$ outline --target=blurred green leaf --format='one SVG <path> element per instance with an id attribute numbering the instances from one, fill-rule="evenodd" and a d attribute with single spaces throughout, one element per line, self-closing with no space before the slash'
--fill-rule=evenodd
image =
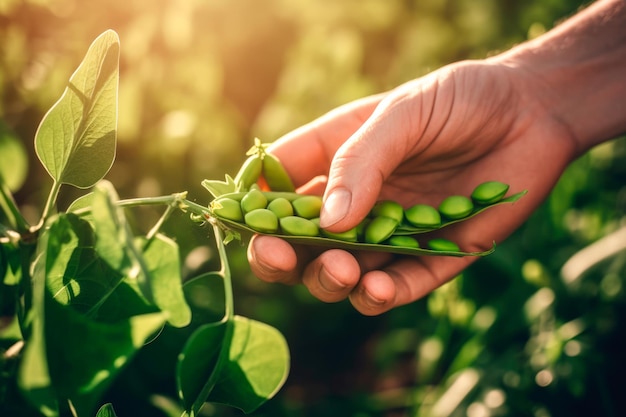
<path id="1" fill-rule="evenodd" d="M 36 133 L 35 142 L 36 153 L 48 172 L 57 183 L 66 183 L 81 188 L 91 187 L 108 172 L 114 160 L 116 144 L 119 43 L 119 39 L 115 31 L 109 30 L 99 36 L 91 45 L 84 59 L 72 76 L 62 96 L 44 117 Z"/>
<path id="2" fill-rule="evenodd" d="M 108 403 L 101 407 L 96 415 L 96 417 L 117 417 L 112 404 Z"/>
<path id="3" fill-rule="evenodd" d="M 17 191 L 22 185 L 26 179 L 28 170 L 28 159 L 26 151 L 21 141 L 6 127 L 4 123 L 0 119 L 0 183 L 4 182 L 12 192 Z"/>

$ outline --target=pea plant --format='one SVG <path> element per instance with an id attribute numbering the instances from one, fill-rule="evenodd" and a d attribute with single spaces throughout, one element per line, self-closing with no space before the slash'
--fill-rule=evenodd
<path id="1" fill-rule="evenodd" d="M 495 181 L 478 184 L 471 196 L 450 196 L 437 208 L 420 204 L 406 209 L 392 201 L 380 201 L 359 227 L 341 234 L 327 232 L 319 227 L 320 197 L 298 194 L 279 160 L 257 139 L 235 178 L 201 181 L 214 199 L 205 207 L 187 199 L 187 192 L 148 198 L 120 199 L 113 184 L 104 178 L 114 162 L 116 148 L 117 108 L 120 45 L 118 35 L 109 29 L 94 40 L 59 100 L 46 113 L 35 134 L 35 153 L 53 181 L 38 224 L 30 225 L 20 211 L 5 178 L 10 174 L 10 167 L 0 165 L 0 314 L 0 346 L 3 352 L 0 362 L 0 410 L 23 416 L 30 409 L 43 416 L 115 416 L 114 404 L 102 402 L 103 395 L 141 348 L 157 340 L 165 328 L 193 328 L 178 354 L 174 377 L 183 416 L 196 416 L 206 402 L 229 405 L 249 414 L 274 396 L 288 378 L 290 351 L 281 332 L 267 324 L 235 314 L 232 282 L 226 245 L 244 234 L 264 233 L 276 235 L 297 243 L 338 247 L 350 250 L 375 250 L 422 256 L 485 256 L 494 250 L 465 253 L 453 242 L 435 238 L 421 243 L 414 237 L 475 216 L 498 204 L 514 202 L 523 196 L 524 191 L 507 197 L 508 185 Z M 175 210 L 189 214 L 190 227 L 204 227 L 212 231 L 220 261 L 220 269 L 183 280 L 179 246 L 175 240 L 160 231 Z M 146 234 L 133 230 L 127 216 L 128 211 L 144 205 L 162 209 L 162 215 Z M 218 320 L 209 318 L 197 301 L 198 295 L 214 292 L 221 286 Z M 62 212 L 58 208 L 59 191 L 64 184 L 87 191 Z"/>
<path id="2" fill-rule="evenodd" d="M 221 261 L 221 269 L 182 282 L 178 245 L 159 230 L 174 210 L 186 211 L 197 221 L 208 209 L 187 200 L 185 192 L 160 197 L 120 200 L 113 185 L 104 179 L 115 157 L 120 40 L 114 31 L 106 31 L 94 40 L 81 64 L 71 77 L 64 93 L 44 117 L 35 135 L 35 149 L 39 159 L 54 181 L 38 224 L 31 226 L 20 212 L 6 183 L 1 180 L 0 197 L 3 223 L 0 227 L 0 284 L 3 316 L 1 338 L 0 409 L 15 415 L 27 415 L 27 410 L 36 409 L 42 415 L 115 416 L 114 404 L 100 404 L 100 398 L 123 368 L 143 346 L 155 340 L 165 326 L 183 328 L 201 315 L 190 301 L 189 292 L 215 288 L 216 279 L 223 286 L 224 304 L 222 319 L 197 324 L 178 356 L 175 379 L 185 417 L 197 415 L 204 402 L 223 403 L 250 413 L 272 397 L 284 383 L 289 369 L 289 350 L 282 334 L 272 326 L 234 314 L 231 277 L 222 228 L 204 221 L 213 231 Z M 129 224 L 125 211 L 144 205 L 163 207 L 163 214 L 153 228 L 144 235 L 136 235 Z M 93 188 L 60 213 L 55 207 L 60 189 L 64 184 L 84 189 Z M 4 166 L 0 172 L 6 174 L 11 167 Z"/>

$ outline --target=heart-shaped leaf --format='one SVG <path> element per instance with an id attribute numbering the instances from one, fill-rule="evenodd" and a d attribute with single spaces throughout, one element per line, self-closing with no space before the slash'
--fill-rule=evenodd
<path id="1" fill-rule="evenodd" d="M 106 174 L 112 165 L 115 155 L 117 128 L 117 101 L 119 70 L 119 38 L 114 31 L 108 30 L 95 39 L 82 62 L 69 80 L 69 84 L 60 98 L 44 117 L 37 130 L 35 140 L 35 149 L 38 157 L 55 182 L 70 184 L 80 188 L 86 188 L 92 186 Z"/>

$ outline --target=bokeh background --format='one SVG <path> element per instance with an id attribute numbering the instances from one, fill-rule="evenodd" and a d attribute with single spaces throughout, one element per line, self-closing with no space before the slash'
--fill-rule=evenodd
<path id="1" fill-rule="evenodd" d="M 122 198 L 153 196 L 188 190 L 190 199 L 205 205 L 211 199 L 199 182 L 235 174 L 255 136 L 268 142 L 350 100 L 386 90 L 453 61 L 487 57 L 546 31 L 584 5 L 580 0 L 193 0 L 0 0 L 0 128 L 21 141 L 30 159 L 25 181 L 15 197 L 29 219 L 36 220 L 52 183 L 32 152 L 34 133 L 45 112 L 57 100 L 91 42 L 106 29 L 115 29 L 121 38 L 118 148 L 116 161 L 108 176 Z M 624 415 L 626 408 L 623 387 L 626 317 L 624 228 L 626 217 L 626 141 L 621 138 L 592 150 L 574 163 L 535 215 L 492 255 L 479 261 L 457 279 L 422 300 L 377 317 L 362 317 L 346 302 L 326 305 L 312 298 L 304 288 L 266 285 L 250 275 L 243 246 L 229 246 L 237 313 L 277 326 L 287 339 L 293 356 L 290 378 L 276 397 L 253 414 L 257 416 L 446 417 Z M 172 331 L 140 354 L 108 394 L 120 416 L 180 416 L 175 399 L 172 362 L 181 337 Z M 168 233 L 176 238 L 187 261 L 185 268 L 189 276 L 218 265 L 209 231 L 190 223 L 182 213 L 165 225 Z M 134 218 L 137 230 L 147 230 L 161 213 L 145 210 Z M 203 409 L 204 416 L 237 416 L 240 412 L 211 404 Z M 67 188 L 62 191 L 61 209 L 84 191 Z"/>

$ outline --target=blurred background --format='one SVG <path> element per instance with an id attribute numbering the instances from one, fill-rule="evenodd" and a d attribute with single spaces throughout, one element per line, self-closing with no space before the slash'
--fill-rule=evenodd
<path id="1" fill-rule="evenodd" d="M 341 104 L 395 86 L 456 60 L 487 57 L 546 31 L 584 5 L 581 0 L 263 0 L 26 0 L 0 0 L 0 132 L 21 142 L 30 161 L 16 198 L 30 220 L 36 221 L 52 183 L 33 153 L 33 138 L 41 118 L 57 99 L 92 41 L 107 28 L 116 30 L 121 39 L 118 150 L 115 164 L 108 175 L 122 198 L 154 196 L 187 190 L 191 200 L 207 205 L 211 196 L 199 185 L 203 179 L 223 179 L 226 172 L 234 177 L 255 137 L 269 142 Z M 457 279 L 422 300 L 377 317 L 362 317 L 346 302 L 326 305 L 312 298 L 304 288 L 266 285 L 250 275 L 243 246 L 229 245 L 237 313 L 273 325 L 285 335 L 292 351 L 292 369 L 287 383 L 276 397 L 252 415 L 259 416 L 445 417 L 625 415 L 626 409 L 623 387 L 626 316 L 624 228 L 626 217 L 626 141 L 621 138 L 592 150 L 571 166 L 550 196 L 530 220 L 490 256 L 479 261 Z M 181 337 L 172 330 L 140 354 L 108 394 L 120 416 L 169 416 L 178 413 L 172 369 Z M 209 229 L 198 227 L 181 214 L 166 224 L 166 231 L 180 243 L 189 276 L 218 265 Z M 161 214 L 147 210 L 134 217 L 137 230 L 147 230 Z M 205 416 L 237 416 L 239 411 L 209 405 L 202 410 Z M 63 188 L 61 207 L 85 191 Z"/>

